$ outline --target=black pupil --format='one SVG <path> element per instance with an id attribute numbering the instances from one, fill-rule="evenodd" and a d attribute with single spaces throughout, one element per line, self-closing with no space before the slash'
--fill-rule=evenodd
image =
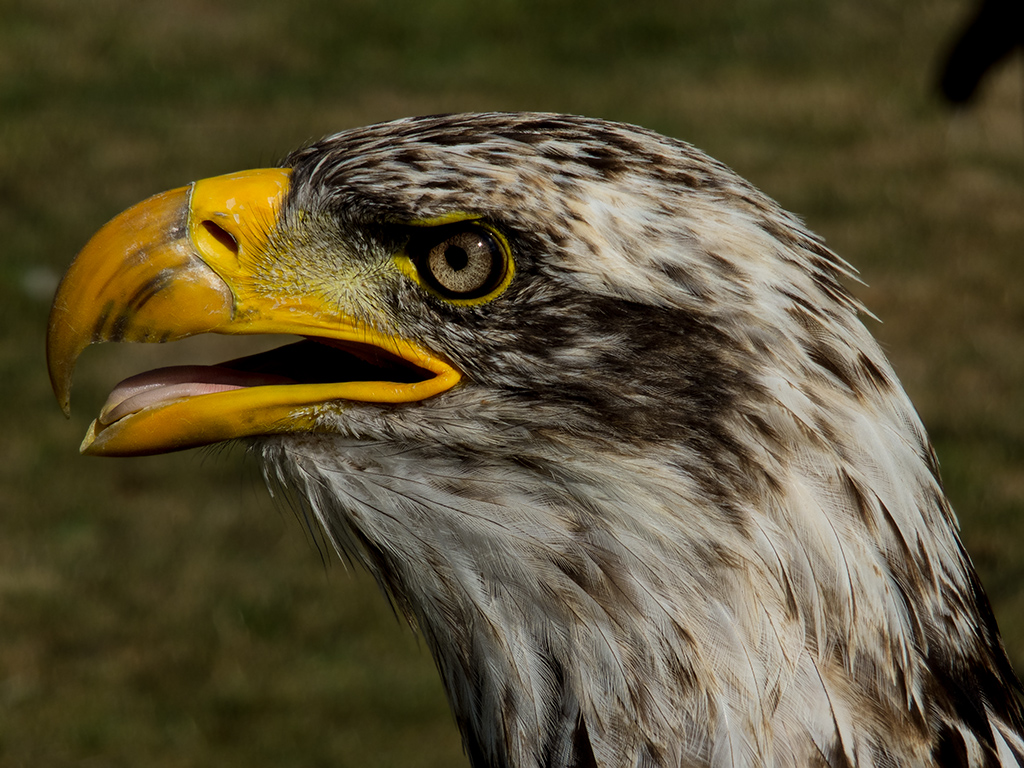
<path id="1" fill-rule="evenodd" d="M 445 251 L 445 258 L 447 263 L 453 270 L 458 271 L 465 269 L 469 262 L 469 256 L 464 248 L 450 244 Z"/>

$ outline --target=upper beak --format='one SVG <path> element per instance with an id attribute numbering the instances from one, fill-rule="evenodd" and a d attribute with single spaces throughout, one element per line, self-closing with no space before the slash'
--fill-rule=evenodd
<path id="1" fill-rule="evenodd" d="M 231 334 L 298 334 L 374 348 L 383 357 L 397 358 L 424 371 L 424 380 L 407 383 L 388 381 L 344 381 L 327 383 L 261 382 L 258 377 L 206 394 L 179 386 L 168 399 L 152 398 L 146 408 L 105 419 L 119 403 L 110 403 L 90 427 L 81 451 L 99 455 L 132 455 L 174 450 L 243 436 L 316 429 L 317 406 L 329 400 L 404 402 L 422 399 L 452 387 L 460 378 L 457 370 L 412 342 L 378 333 L 324 297 L 300 291 L 296 286 L 278 286 L 271 292 L 261 271 L 290 185 L 289 169 L 264 169 L 208 179 L 155 196 L 118 215 L 94 236 L 71 265 L 58 288 L 51 311 L 47 336 L 47 359 L 52 386 L 62 408 L 68 414 L 73 372 L 77 358 L 88 344 L 107 341 L 164 342 L 208 332 Z"/>

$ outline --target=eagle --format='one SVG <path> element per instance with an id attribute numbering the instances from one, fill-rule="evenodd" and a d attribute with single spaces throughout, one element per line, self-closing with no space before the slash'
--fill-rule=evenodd
<path id="1" fill-rule="evenodd" d="M 213 366 L 176 366 L 143 373 L 117 384 L 82 442 L 82 453 L 101 456 L 152 454 L 235 440 L 247 442 L 269 483 L 299 497 L 340 553 L 364 566 L 430 647 L 473 768 L 715 766 L 1024 766 L 1024 711 L 990 605 L 960 538 L 926 431 L 885 356 L 862 322 L 867 312 L 845 286 L 856 273 L 796 218 L 725 166 L 688 144 L 630 124 L 543 113 L 481 113 L 410 118 L 344 131 L 298 150 L 277 166 L 210 178 L 150 198 L 116 217 L 90 240 L 61 280 L 51 312 L 46 349 L 53 390 L 67 413 L 75 360 L 95 342 L 166 342 L 201 333 L 291 335 L 302 340 Z"/>

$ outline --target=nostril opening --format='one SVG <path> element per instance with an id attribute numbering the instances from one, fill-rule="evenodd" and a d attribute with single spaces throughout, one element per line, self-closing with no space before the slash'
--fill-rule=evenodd
<path id="1" fill-rule="evenodd" d="M 237 241 L 233 236 L 213 221 L 209 220 L 203 220 L 200 226 L 222 246 L 230 251 L 237 256 L 239 251 L 239 247 Z"/>

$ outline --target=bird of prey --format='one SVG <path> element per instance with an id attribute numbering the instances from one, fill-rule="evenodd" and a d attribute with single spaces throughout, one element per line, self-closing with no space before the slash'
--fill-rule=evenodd
<path id="1" fill-rule="evenodd" d="M 578 117 L 528 113 L 430 116 L 345 131 L 292 153 L 280 166 L 208 179 L 151 198 L 113 219 L 82 250 L 59 286 L 49 324 L 48 357 L 55 393 L 67 410 L 74 361 L 88 344 L 107 341 L 164 342 L 196 334 L 297 334 L 306 340 L 216 366 L 171 366 L 118 383 L 86 437 L 81 451 L 94 455 L 152 454 L 244 437 L 270 480 L 300 496 L 338 550 L 363 565 L 426 640 L 474 768 L 677 766 L 1024 766 L 1024 724 L 1019 689 L 982 587 L 961 542 L 925 430 L 882 351 L 858 318 L 865 312 L 843 285 L 853 270 L 795 218 L 734 173 L 688 144 L 637 127 Z"/>

